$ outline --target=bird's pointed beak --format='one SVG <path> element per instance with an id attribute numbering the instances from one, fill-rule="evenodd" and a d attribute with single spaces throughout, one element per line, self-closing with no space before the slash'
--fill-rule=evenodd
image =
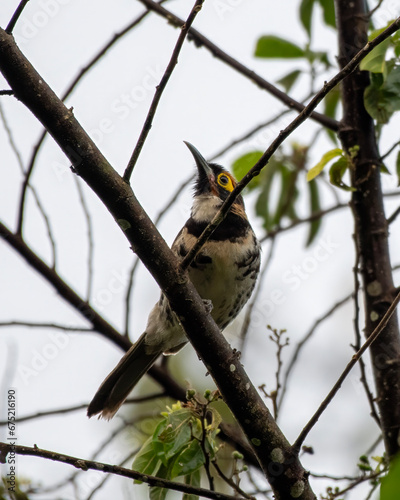
<path id="1" fill-rule="evenodd" d="M 213 172 L 211 168 L 208 163 L 198 150 L 190 143 L 186 141 L 183 141 L 186 145 L 192 154 L 195 160 L 198 170 L 200 177 L 204 177 L 204 173 L 208 179 L 212 176 L 213 176 Z"/>

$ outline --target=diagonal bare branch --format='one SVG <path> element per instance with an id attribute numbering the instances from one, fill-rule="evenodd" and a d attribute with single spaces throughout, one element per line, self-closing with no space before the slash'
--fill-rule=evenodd
<path id="1" fill-rule="evenodd" d="M 197 0 L 191 10 L 187 19 L 181 26 L 181 32 L 179 36 L 169 62 L 153 97 L 153 99 L 138 140 L 123 176 L 124 180 L 129 183 L 132 173 L 152 125 L 155 114 L 162 95 L 178 61 L 179 55 L 191 26 L 202 7 L 204 0 Z"/>

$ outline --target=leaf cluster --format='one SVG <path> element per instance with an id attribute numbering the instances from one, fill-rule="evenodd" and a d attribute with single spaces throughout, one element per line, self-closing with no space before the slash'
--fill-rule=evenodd
<path id="1" fill-rule="evenodd" d="M 208 460 L 215 460 L 218 449 L 217 440 L 221 418 L 219 413 L 209 404 L 220 397 L 218 391 L 213 392 L 209 391 L 205 394 L 207 399 L 206 403 L 200 402 L 191 391 L 188 391 L 188 402 L 184 404 L 179 402 L 167 408 L 167 411 L 162 413 L 158 424 L 153 433 L 142 446 L 135 458 L 131 468 L 143 474 L 156 476 L 164 479 L 173 480 L 179 477 L 183 477 L 185 483 L 196 487 L 200 487 L 201 469 Z M 168 489 L 153 485 L 150 489 L 150 500 L 163 500 L 168 492 Z M 193 495 L 183 494 L 183 500 L 196 500 Z"/>
<path id="2" fill-rule="evenodd" d="M 396 33 L 392 37 L 387 39 L 379 45 L 366 56 L 360 65 L 360 69 L 366 71 L 370 71 L 370 85 L 365 89 L 364 98 L 365 107 L 369 114 L 376 120 L 378 124 L 386 124 L 389 120 L 395 111 L 400 110 L 400 66 L 399 62 L 400 50 L 400 34 Z M 382 32 L 384 28 L 372 32 L 369 38 L 373 39 Z"/>
<path id="3" fill-rule="evenodd" d="M 299 219 L 298 213 L 300 188 L 299 183 L 303 177 L 298 174 L 306 169 L 308 147 L 293 143 L 288 154 L 281 149 L 277 152 L 260 174 L 249 183 L 247 190 L 257 192 L 256 205 L 256 214 L 263 220 L 263 226 L 267 232 L 275 231 L 281 227 L 285 219 L 293 222 Z M 252 151 L 236 159 L 232 166 L 234 175 L 240 180 L 262 155 L 262 151 Z M 316 180 L 307 184 L 309 216 L 321 211 L 319 187 Z M 306 245 L 309 246 L 314 240 L 318 233 L 322 221 L 318 218 L 309 222 L 309 230 Z"/>

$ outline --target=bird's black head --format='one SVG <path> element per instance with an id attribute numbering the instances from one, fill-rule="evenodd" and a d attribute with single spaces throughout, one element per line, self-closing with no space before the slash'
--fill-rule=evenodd
<path id="1" fill-rule="evenodd" d="M 194 157 L 198 171 L 198 175 L 194 186 L 195 196 L 205 195 L 219 197 L 222 201 L 226 199 L 236 186 L 237 182 L 233 176 L 221 166 L 214 163 L 208 163 L 197 149 L 191 144 L 185 141 L 184 141 Z M 234 202 L 237 204 L 243 205 L 243 198 L 239 195 Z"/>

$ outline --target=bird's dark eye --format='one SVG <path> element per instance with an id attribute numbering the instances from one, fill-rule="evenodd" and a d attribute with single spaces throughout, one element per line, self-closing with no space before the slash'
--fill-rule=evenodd
<path id="1" fill-rule="evenodd" d="M 226 190 L 230 192 L 233 191 L 234 187 L 232 180 L 229 176 L 223 173 L 221 173 L 220 175 L 219 173 L 217 180 L 218 184 Z"/>

